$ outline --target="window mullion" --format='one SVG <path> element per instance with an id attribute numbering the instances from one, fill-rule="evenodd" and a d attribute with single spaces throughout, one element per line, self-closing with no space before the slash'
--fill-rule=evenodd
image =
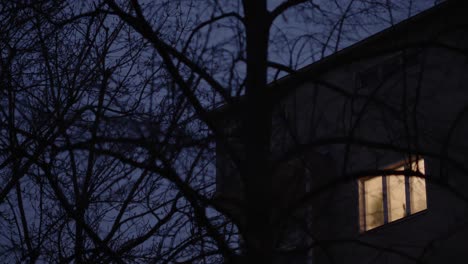
<path id="1" fill-rule="evenodd" d="M 409 176 L 407 175 L 405 175 L 405 204 L 406 202 L 405 212 L 406 216 L 409 216 L 411 213 L 411 204 L 410 189 Z"/>
<path id="2" fill-rule="evenodd" d="M 384 220 L 384 224 L 388 223 L 388 201 L 387 184 L 387 176 L 383 175 L 385 176 L 382 176 L 382 184 L 383 202 Z"/>

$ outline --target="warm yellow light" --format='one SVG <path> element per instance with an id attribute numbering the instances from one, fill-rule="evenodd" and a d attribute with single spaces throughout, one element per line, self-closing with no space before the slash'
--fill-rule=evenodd
<path id="1" fill-rule="evenodd" d="M 366 229 L 367 230 L 374 228 L 378 226 L 383 225 L 384 221 L 383 199 L 382 184 L 382 177 L 374 177 L 369 179 L 364 182 L 365 195 Z"/>
<path id="2" fill-rule="evenodd" d="M 426 191 L 425 178 L 420 176 L 402 175 L 387 175 L 368 178 L 361 180 L 360 187 L 360 206 L 362 230 L 366 231 L 382 225 L 402 218 L 410 214 L 413 214 L 427 209 Z M 424 175 L 425 173 L 425 166 L 423 158 L 416 161 L 412 162 L 410 167 L 412 171 L 419 172 Z M 401 172 L 406 169 L 406 164 L 392 169 Z"/>

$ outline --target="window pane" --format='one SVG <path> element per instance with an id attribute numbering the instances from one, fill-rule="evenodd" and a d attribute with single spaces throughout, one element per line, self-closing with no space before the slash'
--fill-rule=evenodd
<path id="1" fill-rule="evenodd" d="M 368 230 L 384 224 L 383 200 L 382 185 L 382 177 L 374 177 L 365 181 L 364 180 L 365 202 L 365 210 L 366 230 Z"/>
<path id="2" fill-rule="evenodd" d="M 413 162 L 412 165 L 412 170 L 414 171 L 418 171 L 422 173 L 423 174 L 425 174 L 425 167 L 424 160 L 422 159 L 418 160 L 417 162 Z"/>
<path id="3" fill-rule="evenodd" d="M 406 213 L 406 206 L 405 183 L 405 176 L 398 175 L 391 175 L 387 177 L 387 183 L 388 207 L 389 221 L 394 221 L 404 217 Z"/>
<path id="4" fill-rule="evenodd" d="M 410 185 L 411 213 L 415 213 L 427 209 L 426 193 L 425 178 L 417 177 L 410 177 Z M 425 175 L 425 166 L 424 161 L 425 160 L 421 159 L 411 165 L 414 171 L 418 171 Z"/>
<path id="5" fill-rule="evenodd" d="M 411 208 L 411 213 L 414 213 L 427 209 L 426 192 L 425 179 L 420 177 L 410 177 L 410 186 Z"/>

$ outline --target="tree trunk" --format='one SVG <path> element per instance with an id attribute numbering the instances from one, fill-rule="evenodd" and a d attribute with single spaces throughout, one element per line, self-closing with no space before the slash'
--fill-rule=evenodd
<path id="1" fill-rule="evenodd" d="M 267 81 L 267 62 L 269 27 L 268 14 L 265 0 L 259 1 L 244 0 L 244 8 L 247 43 L 247 68 L 245 106 L 243 114 L 243 136 L 246 153 L 245 160 L 241 170 L 243 179 L 245 183 L 246 207 L 246 218 L 245 235 L 247 263 L 271 263 L 272 259 L 274 242 L 271 225 L 272 207 L 272 183 L 269 160 L 270 152 L 271 118 L 270 104 L 265 98 L 265 92 Z"/>

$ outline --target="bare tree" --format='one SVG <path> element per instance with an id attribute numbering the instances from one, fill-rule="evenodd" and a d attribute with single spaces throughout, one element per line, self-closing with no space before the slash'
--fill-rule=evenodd
<path id="1" fill-rule="evenodd" d="M 239 261 L 250 263 L 274 263 L 279 252 L 307 251 L 319 244 L 309 226 L 303 228 L 310 233 L 309 242 L 289 250 L 285 245 L 291 241 L 291 218 L 303 218 L 305 205 L 316 193 L 296 197 L 279 206 L 277 174 L 289 175 L 310 149 L 325 145 L 344 144 L 346 157 L 355 143 L 380 149 L 390 149 L 395 147 L 357 139 L 350 128 L 343 137 L 318 139 L 306 145 L 293 143 L 280 157 L 272 150 L 272 138 L 278 138 L 277 119 L 284 116 L 282 127 L 293 130 L 289 113 L 278 114 L 269 83 L 340 50 L 362 38 L 421 10 L 425 6 L 412 1 L 312 1 L 308 0 L 262 1 L 119 1 L 109 0 L 86 2 L 44 0 L 31 3 L 2 2 L 0 90 L 0 167 L 2 184 L 0 191 L 1 258 L 18 262 L 134 263 L 232 263 Z M 238 172 L 242 188 L 242 199 L 228 200 L 236 209 L 226 206 L 226 202 L 215 199 L 215 169 L 216 149 L 221 147 Z M 363 103 L 347 88 L 340 87 L 317 78 L 314 83 L 343 94 L 349 101 Z M 365 95 L 361 112 L 350 119 L 357 124 L 377 96 Z M 233 112 L 232 119 L 218 114 L 220 105 Z M 290 131 L 280 139 L 294 143 L 296 134 Z M 381 171 L 367 171 L 358 175 L 380 175 Z M 407 154 L 413 146 L 397 150 Z M 294 184 L 303 184 L 303 177 Z"/>

